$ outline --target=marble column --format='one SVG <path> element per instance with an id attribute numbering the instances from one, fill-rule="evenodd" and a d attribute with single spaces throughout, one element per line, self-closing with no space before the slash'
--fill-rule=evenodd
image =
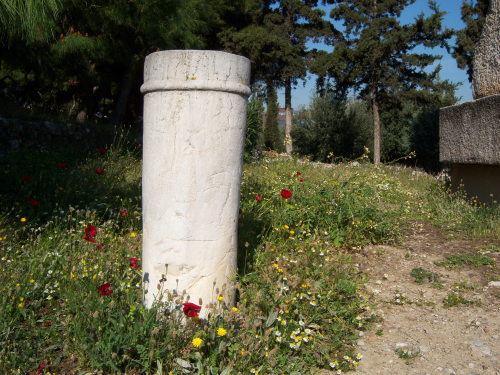
<path id="1" fill-rule="evenodd" d="M 231 279 L 236 275 L 237 229 L 243 148 L 245 133 L 247 98 L 249 94 L 250 62 L 244 57 L 223 52 L 191 50 L 173 50 L 153 53 L 146 57 L 144 72 L 144 83 L 141 88 L 144 98 L 143 174 L 142 186 L 143 196 L 143 241 L 144 303 L 148 308 L 158 299 L 164 299 L 168 296 L 183 296 L 183 300 L 202 305 L 200 316 L 206 316 L 206 306 L 222 294 L 229 301 L 232 297 Z"/>

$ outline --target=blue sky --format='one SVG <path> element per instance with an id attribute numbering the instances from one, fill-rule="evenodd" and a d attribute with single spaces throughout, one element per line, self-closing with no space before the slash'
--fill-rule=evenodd
<path id="1" fill-rule="evenodd" d="M 435 48 L 430 52 L 442 56 L 440 63 L 442 67 L 440 75 L 442 79 L 446 79 L 452 82 L 461 84 L 456 91 L 456 95 L 462 102 L 472 100 L 472 90 L 465 71 L 458 68 L 455 60 L 445 49 Z M 460 18 L 460 8 L 463 1 L 457 0 L 436 0 L 440 10 L 447 12 L 444 16 L 444 26 L 451 29 L 460 29 L 464 27 L 464 24 Z M 292 93 L 292 108 L 297 109 L 303 106 L 307 106 L 314 94 L 315 82 L 315 76 L 310 75 L 303 86 L 303 82 L 299 82 L 297 86 Z M 416 0 L 414 4 L 406 8 L 401 17 L 401 23 L 407 23 L 412 22 L 417 15 L 422 12 L 427 15 L 431 13 L 427 0 Z M 284 106 L 284 90 L 278 91 L 280 106 Z M 328 50 L 329 47 L 323 45 L 323 49 Z M 325 7 L 326 14 L 328 15 L 328 8 Z M 318 44 L 315 48 L 322 48 Z"/>

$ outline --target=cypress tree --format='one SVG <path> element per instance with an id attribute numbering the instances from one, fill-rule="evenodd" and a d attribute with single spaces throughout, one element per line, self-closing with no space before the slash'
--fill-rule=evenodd
<path id="1" fill-rule="evenodd" d="M 267 107 L 265 120 L 264 127 L 264 146 L 269 150 L 273 150 L 279 152 L 281 151 L 281 145 L 277 119 L 278 113 L 278 109 L 277 95 L 276 90 L 271 80 L 267 84 Z"/>

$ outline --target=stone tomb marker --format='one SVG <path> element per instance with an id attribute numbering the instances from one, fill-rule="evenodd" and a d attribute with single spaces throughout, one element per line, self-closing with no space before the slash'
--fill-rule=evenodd
<path id="1" fill-rule="evenodd" d="M 475 197 L 486 203 L 490 203 L 494 200 L 499 201 L 500 195 L 500 0 L 491 0 L 479 42 L 474 50 L 473 65 L 473 83 L 475 100 L 461 104 L 440 109 L 440 161 L 451 164 L 451 182 L 454 189 L 463 187 L 470 197 Z"/>
<path id="2" fill-rule="evenodd" d="M 143 237 L 144 303 L 149 308 L 156 299 L 167 297 L 161 292 L 182 295 L 185 290 L 190 302 L 202 304 L 201 316 L 206 316 L 206 305 L 214 301 L 224 289 L 226 300 L 230 301 L 234 293 L 229 286 L 230 279 L 236 275 L 237 231 L 242 165 L 242 156 L 245 132 L 247 99 L 249 94 L 250 62 L 247 58 L 223 52 L 184 50 L 154 52 L 146 57 L 144 71 L 144 83 L 141 90 L 144 95 L 143 193 Z"/>

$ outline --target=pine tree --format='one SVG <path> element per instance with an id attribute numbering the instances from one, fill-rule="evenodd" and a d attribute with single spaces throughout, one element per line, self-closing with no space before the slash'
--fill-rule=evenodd
<path id="1" fill-rule="evenodd" d="M 457 66 L 461 69 L 466 69 L 467 71 L 469 82 L 472 82 L 473 60 L 473 51 L 474 47 L 478 42 L 480 38 L 487 11 L 488 11 L 489 0 L 474 0 L 466 1 L 464 0 L 461 9 L 461 18 L 466 25 L 465 28 L 456 32 L 456 45 L 453 49 L 452 56 L 457 60 Z"/>
<path id="2" fill-rule="evenodd" d="M 292 89 L 299 79 L 305 78 L 307 71 L 307 50 L 306 43 L 309 39 L 322 36 L 326 25 L 322 18 L 323 11 L 316 8 L 319 0 L 275 0 L 255 1 L 249 1 L 250 7 L 249 15 L 251 19 L 251 24 L 239 31 L 235 30 L 227 30 L 223 36 L 223 42 L 227 49 L 233 52 L 242 54 L 250 58 L 254 66 L 254 72 L 258 79 L 266 81 L 272 80 L 279 86 L 285 88 L 285 144 L 287 153 L 291 153 L 293 149 L 291 133 L 292 127 Z"/>
<path id="3" fill-rule="evenodd" d="M 420 45 L 427 47 L 445 46 L 445 42 L 453 33 L 449 30 L 442 30 L 442 14 L 433 0 L 428 3 L 433 13 L 427 18 L 422 14 L 418 15 L 412 24 L 401 25 L 398 19 L 402 11 L 416 0 L 329 0 L 325 2 L 336 5 L 329 14 L 332 19 L 343 22 L 344 30 L 339 30 L 332 39 L 334 52 L 321 58 L 325 74 L 334 78 L 340 86 L 350 85 L 357 91 L 360 97 L 371 101 L 374 141 L 373 159 L 375 164 L 379 164 L 381 157 L 381 111 L 398 101 L 398 97 L 402 92 L 409 91 L 414 92 L 427 90 L 434 87 L 439 76 L 439 65 L 431 74 L 423 70 L 441 57 L 424 53 L 415 53 L 414 48 Z M 423 101 L 426 95 L 417 95 Z"/>

